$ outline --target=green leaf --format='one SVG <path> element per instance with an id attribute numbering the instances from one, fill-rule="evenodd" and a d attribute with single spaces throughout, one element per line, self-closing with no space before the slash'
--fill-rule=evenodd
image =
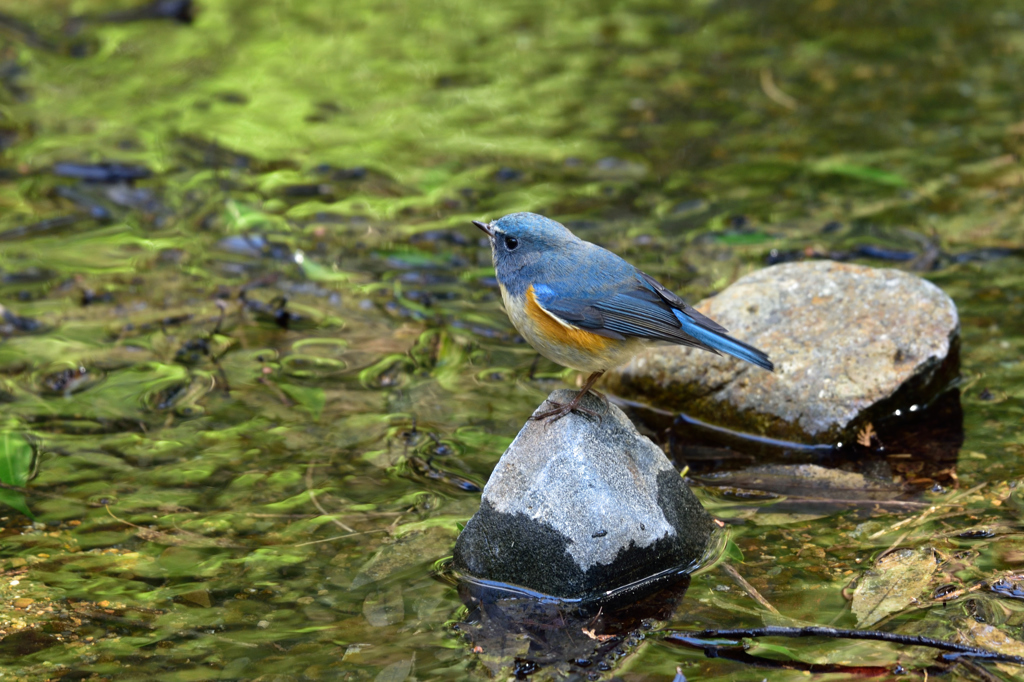
<path id="1" fill-rule="evenodd" d="M 724 550 L 724 555 L 729 558 L 741 563 L 744 563 L 744 558 L 741 548 L 731 539 L 729 539 Z"/>
<path id="2" fill-rule="evenodd" d="M 307 257 L 304 257 L 299 264 L 302 271 L 306 278 L 312 281 L 319 282 L 346 282 L 353 279 L 353 274 L 335 269 L 330 269 L 311 260 Z"/>
<path id="3" fill-rule="evenodd" d="M 225 205 L 225 222 L 230 232 L 241 232 L 252 229 L 265 228 L 270 225 L 277 227 L 287 227 L 285 221 L 278 216 L 266 213 L 252 206 L 233 200 L 228 200 Z"/>
<path id="4" fill-rule="evenodd" d="M 0 436 L 0 482 L 16 486 L 23 487 L 28 483 L 34 460 L 34 451 L 30 443 L 20 434 L 13 432 L 2 432 Z"/>
<path id="5" fill-rule="evenodd" d="M 870 167 L 837 160 L 825 160 L 814 164 L 811 168 L 812 172 L 819 175 L 837 175 L 859 180 L 895 187 L 904 187 L 908 185 L 908 181 L 899 174 L 893 173 Z"/>
<path id="6" fill-rule="evenodd" d="M 756 656 L 766 654 L 776 654 L 778 658 L 783 658 L 793 660 L 800 660 L 798 650 L 790 647 L 758 641 L 753 641 L 744 649 L 749 653 Z M 767 658 L 776 658 L 771 656 L 767 656 Z"/>
<path id="7" fill-rule="evenodd" d="M 736 246 L 759 244 L 769 241 L 773 238 L 770 234 L 759 231 L 754 232 L 730 233 L 719 234 L 716 238 L 717 242 L 729 245 L 738 245 Z"/>
<path id="8" fill-rule="evenodd" d="M 0 482 L 13 486 L 24 487 L 30 478 L 35 457 L 35 452 L 30 443 L 17 432 L 0 432 Z M 33 517 L 26 504 L 24 494 L 13 490 L 0 489 L 0 503 L 6 504 L 29 517 Z"/>
<path id="9" fill-rule="evenodd" d="M 278 383 L 281 390 L 310 413 L 314 421 L 318 421 L 325 405 L 325 393 L 323 389 L 315 387 L 306 387 L 290 384 Z"/>
<path id="10" fill-rule="evenodd" d="M 4 489 L 0 489 L 0 503 L 12 508 L 30 518 L 35 518 L 27 506 L 24 494 L 16 491 Z"/>

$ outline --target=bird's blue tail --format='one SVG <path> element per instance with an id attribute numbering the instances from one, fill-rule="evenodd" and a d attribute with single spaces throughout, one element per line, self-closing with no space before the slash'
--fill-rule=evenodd
<path id="1" fill-rule="evenodd" d="M 708 348 L 719 351 L 759 366 L 769 371 L 774 371 L 774 366 L 767 354 L 749 345 L 722 333 L 708 329 L 681 311 L 673 309 L 673 313 L 680 321 L 682 331 L 695 339 Z"/>

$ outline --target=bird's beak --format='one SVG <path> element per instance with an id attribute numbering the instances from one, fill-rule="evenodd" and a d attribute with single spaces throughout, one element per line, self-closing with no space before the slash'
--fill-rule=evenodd
<path id="1" fill-rule="evenodd" d="M 490 237 L 493 237 L 494 232 L 490 224 L 481 222 L 474 220 L 471 222 Z"/>

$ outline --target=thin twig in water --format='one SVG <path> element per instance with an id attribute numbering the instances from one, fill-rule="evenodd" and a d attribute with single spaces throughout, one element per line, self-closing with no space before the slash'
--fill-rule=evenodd
<path id="1" fill-rule="evenodd" d="M 342 535 L 297 544 L 295 547 L 299 547 L 330 542 L 336 540 L 359 535 L 376 533 L 381 532 L 388 532 L 388 529 L 375 529 L 373 530 L 349 533 Z"/>
<path id="2" fill-rule="evenodd" d="M 256 643 L 239 641 L 233 638 L 230 638 L 219 635 L 214 635 L 214 638 L 227 644 L 233 645 L 237 644 L 247 648 L 258 648 L 260 645 Z"/>
<path id="3" fill-rule="evenodd" d="M 276 518 L 309 519 L 321 515 L 310 513 L 303 514 L 267 513 L 262 513 L 246 512 L 244 516 L 255 518 Z M 353 514 L 357 514 L 362 517 L 400 516 L 404 512 L 374 512 L 365 511 L 361 512 L 353 512 Z M 103 506 L 98 504 L 94 506 Z"/>
<path id="4" fill-rule="evenodd" d="M 109 505 L 104 505 L 109 516 L 120 523 L 136 529 L 136 536 L 145 541 L 174 546 L 215 546 L 225 548 L 243 548 L 243 545 L 236 544 L 224 538 L 213 538 L 176 527 L 174 533 L 156 530 L 138 525 L 118 517 L 112 512 Z"/>
<path id="5" fill-rule="evenodd" d="M 306 472 L 305 479 L 308 494 L 313 505 L 325 516 L 330 517 L 331 522 L 339 527 L 349 533 L 356 533 L 356 531 L 339 520 L 335 518 L 328 512 L 327 512 L 319 502 L 314 492 L 312 473 L 315 463 L 311 461 Z"/>
<path id="6" fill-rule="evenodd" d="M 263 376 L 257 377 L 257 381 L 270 389 L 285 406 L 292 407 L 296 404 L 276 385 Z"/>
<path id="7" fill-rule="evenodd" d="M 905 500 L 883 500 L 861 499 L 847 499 L 837 498 L 833 499 L 806 497 L 794 497 L 786 497 L 787 502 L 803 505 L 817 504 L 826 505 L 845 505 L 867 507 L 879 507 L 877 508 L 893 507 L 911 509 L 919 509 L 923 507 L 937 506 L 946 506 L 944 505 L 932 505 L 926 502 L 920 502 Z"/>
<path id="8" fill-rule="evenodd" d="M 889 642 L 911 646 L 922 646 L 949 652 L 941 657 L 947 661 L 954 661 L 966 658 L 975 658 L 1024 665 L 1024 657 L 1001 653 L 978 647 L 922 636 L 904 635 L 873 630 L 847 630 L 821 626 L 791 627 L 768 626 L 759 628 L 706 630 L 695 632 L 674 631 L 665 638 L 668 642 L 677 642 L 693 646 L 693 639 L 780 637 L 822 637 L 838 639 L 870 640 Z"/>
<path id="9" fill-rule="evenodd" d="M 207 354 L 210 359 L 217 370 L 223 386 L 224 393 L 230 396 L 230 386 L 227 375 L 217 357 L 212 354 L 207 345 Z M 219 333 L 226 314 L 226 303 L 218 298 L 215 302 L 220 311 L 220 314 L 214 330 L 208 335 L 207 344 L 212 340 L 213 336 Z"/>
<path id="10" fill-rule="evenodd" d="M 972 494 L 981 490 L 988 482 L 984 482 L 955 495 L 943 504 L 937 504 L 931 506 L 920 514 L 915 516 L 908 517 L 894 524 L 889 527 L 876 532 L 869 536 L 868 539 L 876 539 L 885 534 L 899 529 L 909 524 L 914 523 L 918 524 L 924 521 L 927 516 L 939 510 L 940 506 L 950 506 L 955 502 Z"/>
<path id="11" fill-rule="evenodd" d="M 952 497 L 948 502 L 949 503 L 954 502 L 978 492 L 983 488 L 987 486 L 988 482 L 987 481 L 978 484 L 965 491 L 959 492 Z"/>
<path id="12" fill-rule="evenodd" d="M 832 625 L 840 620 L 840 618 L 846 614 L 848 610 L 852 610 L 851 607 L 851 600 L 846 600 L 843 606 L 839 611 L 828 624 L 831 628 Z"/>
<path id="13" fill-rule="evenodd" d="M 879 558 L 888 554 L 898 547 L 909 535 L 912 532 L 909 529 L 903 533 L 890 545 L 888 549 L 881 553 L 878 557 Z"/>
<path id="14" fill-rule="evenodd" d="M 766 67 L 760 71 L 760 84 L 763 91 L 769 99 L 783 107 L 792 111 L 798 109 L 798 101 L 780 89 L 774 81 L 773 75 L 770 69 Z"/>
<path id="15" fill-rule="evenodd" d="M 1002 682 L 1000 679 L 975 662 L 969 659 L 965 659 L 958 662 L 964 667 L 971 671 L 984 682 Z"/>
<path id="16" fill-rule="evenodd" d="M 908 517 L 894 524 L 889 527 L 876 532 L 869 536 L 868 539 L 875 539 L 889 532 L 895 531 L 906 525 L 913 523 L 920 523 L 924 521 L 928 515 L 938 510 L 937 506 L 931 506 L 919 515 Z"/>
<path id="17" fill-rule="evenodd" d="M 723 563 L 721 567 L 749 596 L 771 612 L 777 615 L 781 615 L 779 611 L 764 597 L 760 594 L 758 590 L 742 577 L 736 569 L 727 563 Z"/>
<path id="18" fill-rule="evenodd" d="M 248 512 L 243 515 L 245 516 L 255 518 L 282 518 L 305 519 L 314 518 L 317 514 L 294 514 L 272 513 L 256 513 Z"/>

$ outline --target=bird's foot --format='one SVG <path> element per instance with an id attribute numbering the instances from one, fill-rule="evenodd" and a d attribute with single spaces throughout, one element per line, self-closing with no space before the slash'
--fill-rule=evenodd
<path id="1" fill-rule="evenodd" d="M 532 415 L 529 420 L 540 421 L 544 421 L 548 424 L 558 420 L 574 411 L 592 416 L 598 419 L 599 423 L 603 421 L 603 415 L 595 411 L 588 408 L 581 407 L 579 403 L 582 401 L 583 397 L 588 391 L 584 390 L 579 392 L 569 403 L 557 403 L 549 401 L 553 408 L 549 410 Z M 602 395 L 596 392 L 591 391 L 600 397 L 607 404 L 607 399 Z"/>

